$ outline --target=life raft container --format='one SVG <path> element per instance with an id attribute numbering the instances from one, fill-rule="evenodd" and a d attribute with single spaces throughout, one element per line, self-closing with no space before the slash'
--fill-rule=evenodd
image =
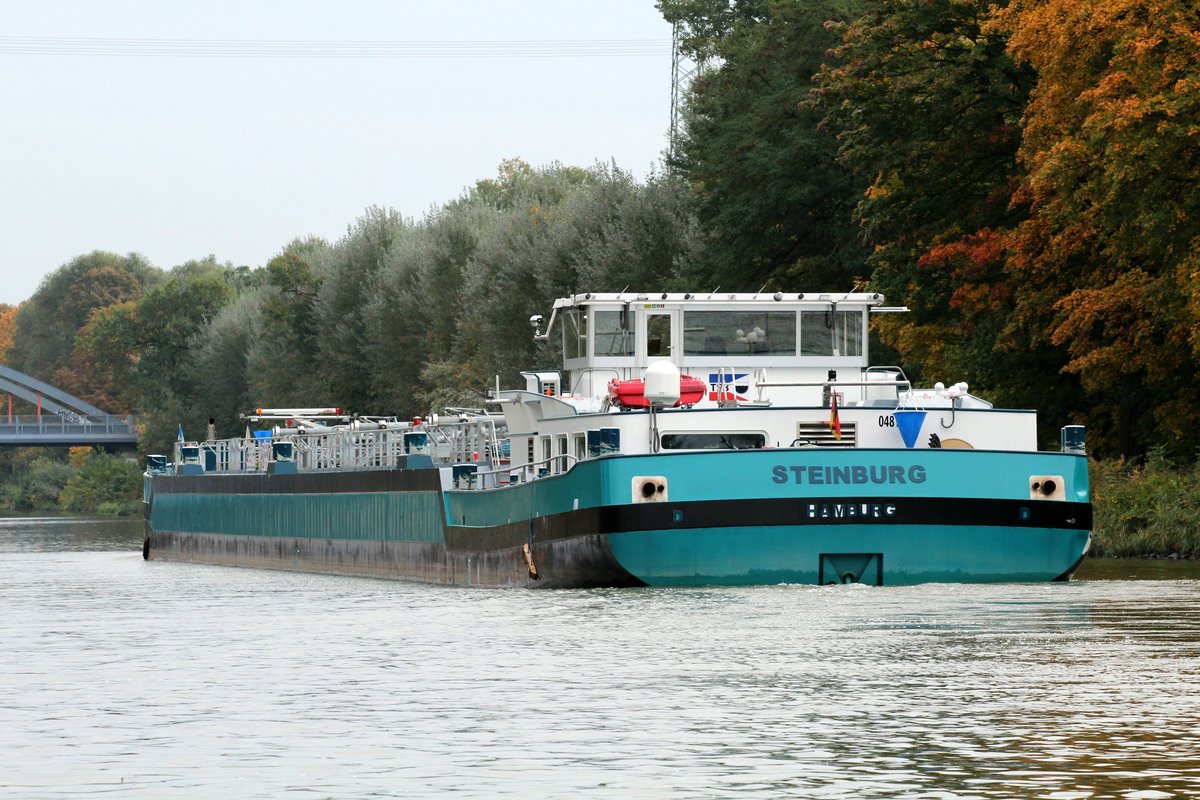
<path id="1" fill-rule="evenodd" d="M 645 398 L 644 379 L 619 380 L 614 378 L 608 384 L 609 401 L 622 408 L 649 408 L 649 401 Z M 686 374 L 680 376 L 680 398 L 673 406 L 691 406 L 703 399 L 707 386 L 698 378 Z"/>

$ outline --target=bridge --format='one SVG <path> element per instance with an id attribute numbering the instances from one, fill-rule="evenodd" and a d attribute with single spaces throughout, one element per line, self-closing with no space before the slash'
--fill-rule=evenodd
<path id="1" fill-rule="evenodd" d="M 133 448 L 137 442 L 135 420 L 132 415 L 112 415 L 62 390 L 6 366 L 0 365 L 0 392 L 8 392 L 7 415 L 0 408 L 0 446 L 97 446 L 113 449 Z M 37 406 L 37 415 L 14 415 L 12 406 L 14 396 Z"/>

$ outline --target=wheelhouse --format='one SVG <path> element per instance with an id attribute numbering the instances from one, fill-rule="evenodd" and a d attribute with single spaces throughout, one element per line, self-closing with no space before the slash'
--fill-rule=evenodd
<path id="1" fill-rule="evenodd" d="M 654 361 L 667 358 L 683 372 L 693 374 L 713 385 L 769 370 L 777 377 L 782 370 L 794 383 L 824 380 L 830 370 L 837 370 L 843 380 L 860 380 L 868 364 L 868 311 L 881 307 L 883 296 L 871 293 L 829 294 L 715 294 L 704 296 L 664 293 L 655 295 L 595 294 L 577 295 L 557 301 L 545 339 L 552 335 L 555 322 L 559 322 L 563 356 L 563 392 L 582 397 L 599 395 L 611 379 L 625 380 L 639 376 Z M 793 402 L 819 401 L 819 395 L 793 398 Z"/>

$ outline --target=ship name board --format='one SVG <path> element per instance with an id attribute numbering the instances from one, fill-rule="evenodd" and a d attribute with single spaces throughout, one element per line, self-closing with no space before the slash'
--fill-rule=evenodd
<path id="1" fill-rule="evenodd" d="M 863 485 L 872 484 L 879 485 L 918 484 L 926 482 L 926 468 L 918 463 L 910 466 L 892 465 L 802 466 L 775 465 L 772 469 L 772 481 L 777 484 L 791 483 L 809 485 Z"/>

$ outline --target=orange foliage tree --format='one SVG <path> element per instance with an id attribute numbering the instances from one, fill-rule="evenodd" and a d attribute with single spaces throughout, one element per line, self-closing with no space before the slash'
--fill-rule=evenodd
<path id="1" fill-rule="evenodd" d="M 13 343 L 16 324 L 16 316 L 19 307 L 4 304 L 0 304 L 0 363 L 5 363 L 9 351 Z"/>
<path id="2" fill-rule="evenodd" d="M 842 42 L 820 75 L 820 100 L 826 110 L 824 124 L 836 133 L 841 161 L 870 180 L 857 208 L 862 235 L 872 249 L 870 286 L 911 308 L 911 314 L 880 317 L 872 324 L 882 342 L 896 349 L 911 378 L 927 382 L 965 380 L 1000 404 L 1043 409 L 1045 441 L 1055 436 L 1057 427 L 1074 416 L 1074 401 L 1080 395 L 1076 378 L 1060 373 L 1065 351 L 1047 342 L 1034 343 L 1029 332 L 1010 325 L 1015 293 L 1009 268 L 1008 232 L 1025 219 L 1026 207 L 1011 201 L 1021 168 L 1017 158 L 1023 114 L 1037 74 L 1027 65 L 1017 63 L 1008 52 L 1007 33 L 990 21 L 1005 0 L 932 0 L 916 3 L 899 0 L 873 0 L 857 20 L 841 28 Z"/>
<path id="3" fill-rule="evenodd" d="M 1048 344 L 1065 346 L 1070 357 L 1063 369 L 1079 376 L 1093 403 L 1092 424 L 1107 445 L 1128 456 L 1159 440 L 1181 455 L 1192 455 L 1200 439 L 1188 422 L 1200 407 L 1197 321 L 1200 302 L 1195 286 L 1200 259 L 1200 15 L 1190 0 L 1018 0 L 994 17 L 997 27 L 1007 32 L 1012 56 L 1036 69 L 1038 80 L 1026 111 L 1020 158 L 1026 173 L 1014 200 L 1028 205 L 1030 216 L 1013 231 L 1010 268 L 1019 279 L 1013 325 L 1043 331 Z"/>

